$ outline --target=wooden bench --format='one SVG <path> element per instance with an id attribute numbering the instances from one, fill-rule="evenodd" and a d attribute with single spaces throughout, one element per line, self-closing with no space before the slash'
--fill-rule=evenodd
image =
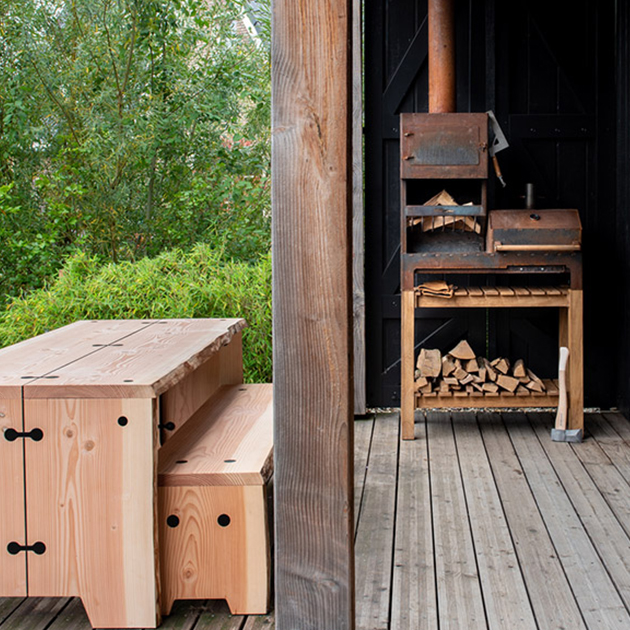
<path id="1" fill-rule="evenodd" d="M 267 486 L 272 474 L 273 419 L 272 414 L 272 384 L 224 386 L 200 408 L 160 450 L 158 475 L 159 493 L 158 507 L 163 614 L 168 614 L 176 599 L 226 599 L 233 614 L 262 614 L 268 611 L 270 575 L 270 540 L 267 509 Z"/>
<path id="2" fill-rule="evenodd" d="M 224 386 L 242 384 L 242 319 L 190 319 L 174 320 L 81 321 L 0 350 L 0 536 L 0 596 L 80 597 L 94 628 L 153 628 L 161 622 L 160 545 L 158 514 L 158 461 L 162 443 L 167 447 L 196 415 Z"/>

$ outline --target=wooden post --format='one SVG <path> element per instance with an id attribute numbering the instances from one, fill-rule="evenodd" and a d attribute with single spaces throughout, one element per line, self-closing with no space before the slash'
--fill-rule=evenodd
<path id="1" fill-rule="evenodd" d="M 453 0 L 429 0 L 428 6 L 429 72 L 429 113 L 450 113 L 456 111 L 455 43 L 455 33 Z"/>
<path id="2" fill-rule="evenodd" d="M 273 15 L 272 193 L 273 215 L 273 249 L 275 528 L 276 630 L 352 630 L 354 626 L 353 471 L 353 406 L 351 299 L 351 85 L 350 80 L 351 0 L 275 0 Z"/>
<path id="3" fill-rule="evenodd" d="M 353 314 L 354 336 L 354 413 L 358 415 L 366 414 L 366 357 L 365 334 L 364 243 L 363 165 L 363 110 L 362 87 L 362 0 L 353 0 L 352 47 L 352 123 L 353 221 Z"/>

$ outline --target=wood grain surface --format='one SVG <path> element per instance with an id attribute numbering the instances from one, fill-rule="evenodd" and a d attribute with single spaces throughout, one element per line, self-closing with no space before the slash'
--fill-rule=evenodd
<path id="1" fill-rule="evenodd" d="M 223 385 L 243 383 L 242 352 L 242 332 L 233 336 L 230 342 L 223 346 L 202 364 L 163 394 L 160 398 L 160 420 L 161 424 L 172 423 L 176 426 L 173 430 L 164 430 L 162 436 L 163 442 L 171 438 L 178 429 Z"/>
<path id="2" fill-rule="evenodd" d="M 202 364 L 244 328 L 245 322 L 241 319 L 189 319 L 185 320 L 158 320 L 153 325 L 142 328 L 118 342 L 106 346 L 88 356 L 55 370 L 45 378 L 35 379 L 24 386 L 24 398 L 145 398 L 158 396 L 180 381 Z"/>
<path id="3" fill-rule="evenodd" d="M 162 578 L 162 611 L 167 615 L 175 599 L 226 599 L 232 614 L 263 614 L 268 611 L 269 595 L 269 533 L 264 486 L 215 486 L 204 485 L 195 487 L 171 486 L 159 488 L 160 551 Z M 167 519 L 175 515 L 180 520 L 176 527 L 168 526 Z M 222 516 L 229 516 L 229 525 L 221 526 L 217 520 Z"/>
<path id="4" fill-rule="evenodd" d="M 4 432 L 10 428 L 19 432 L 23 431 L 22 416 L 22 400 L 13 398 L 0 400 L 0 483 L 2 488 L 0 510 L 0 597 L 12 597 L 27 595 L 26 553 L 12 555 L 7 552 L 7 545 L 13 541 L 23 545 L 26 541 L 24 510 L 24 493 L 23 440 L 8 441 L 4 437 Z"/>
<path id="5" fill-rule="evenodd" d="M 352 0 L 352 181 L 352 206 L 353 210 L 352 229 L 353 314 L 354 354 L 354 414 L 361 415 L 366 413 L 366 359 L 364 270 L 365 256 L 364 237 L 363 158 L 363 113 L 362 84 L 363 69 L 362 60 L 362 0 Z"/>
<path id="6" fill-rule="evenodd" d="M 275 474 L 276 554 L 276 627 L 280 630 L 342 630 L 354 628 L 353 493 L 351 271 L 351 221 L 350 64 L 352 1 L 312 0 L 308 2 L 277 0 L 274 4 L 272 58 L 273 77 L 272 136 L 273 275 L 275 448 L 277 465 Z"/>
<path id="7" fill-rule="evenodd" d="M 541 628 L 574 628 L 578 630 L 585 630 L 586 626 L 567 576 L 564 571 L 550 532 L 547 528 L 528 483 L 528 477 L 508 435 L 501 416 L 485 412 L 479 418 L 484 443 L 519 560 L 519 565 L 528 589 L 532 609 Z M 517 422 L 517 418 L 509 414 L 505 418 L 506 424 Z"/>
<path id="8" fill-rule="evenodd" d="M 268 479 L 263 477 L 271 472 L 270 462 L 273 449 L 273 384 L 244 384 L 233 386 L 223 386 L 159 451 L 159 484 L 172 486 L 235 485 L 263 485 Z"/>
<path id="9" fill-rule="evenodd" d="M 156 609 L 159 590 L 157 574 L 157 536 L 155 487 L 157 478 L 157 407 L 155 399 L 101 400 L 52 399 L 25 401 L 26 430 L 39 426 L 45 434 L 40 442 L 26 440 L 26 501 L 29 542 L 42 541 L 47 546 L 44 555 L 28 554 L 29 594 L 37 596 L 81 596 L 93 627 L 154 627 L 160 615 Z"/>
<path id="10" fill-rule="evenodd" d="M 399 457 L 399 475 L 396 522 L 396 532 L 393 563 L 391 627 L 400 630 L 433 630 L 438 628 L 438 616 L 433 535 L 433 526 L 429 469 L 428 444 L 426 437 L 426 423 L 421 421 L 416 428 L 418 440 L 401 443 Z"/>
<path id="11" fill-rule="evenodd" d="M 399 421 L 394 413 L 375 422 L 368 469 L 365 481 L 360 523 L 356 534 L 357 603 L 356 626 L 358 630 L 387 630 L 388 620 L 391 596 L 392 548 L 394 543 L 396 494 L 391 487 L 392 473 L 396 468 L 399 440 Z"/>
<path id="12" fill-rule="evenodd" d="M 98 351 L 110 344 L 119 342 L 133 333 L 153 325 L 154 321 L 124 320 L 91 320 L 75 322 L 69 325 L 26 340 L 0 350 L 0 396 L 22 398 L 21 387 L 40 377 L 48 375 L 53 371 Z"/>

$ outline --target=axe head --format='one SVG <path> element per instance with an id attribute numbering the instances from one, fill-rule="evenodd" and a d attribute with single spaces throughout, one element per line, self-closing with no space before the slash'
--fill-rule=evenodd
<path id="1" fill-rule="evenodd" d="M 583 431 L 580 429 L 570 429 L 562 430 L 553 428 L 551 431 L 551 438 L 553 441 L 560 442 L 581 443 L 583 438 Z"/>
<path id="2" fill-rule="evenodd" d="M 509 144 L 492 110 L 487 112 L 489 119 L 491 135 L 491 140 L 489 150 L 490 156 L 492 157 L 501 151 L 509 147 Z"/>

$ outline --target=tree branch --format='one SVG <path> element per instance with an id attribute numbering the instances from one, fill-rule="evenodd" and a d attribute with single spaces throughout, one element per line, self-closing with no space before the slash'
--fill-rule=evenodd
<path id="1" fill-rule="evenodd" d="M 56 97 L 46 82 L 42 75 L 36 62 L 31 57 L 30 61 L 35 70 L 36 73 L 46 92 L 51 100 L 58 108 L 67 122 L 70 132 L 77 145 L 81 146 L 81 142 L 75 129 L 73 120 L 71 115 Z"/>

